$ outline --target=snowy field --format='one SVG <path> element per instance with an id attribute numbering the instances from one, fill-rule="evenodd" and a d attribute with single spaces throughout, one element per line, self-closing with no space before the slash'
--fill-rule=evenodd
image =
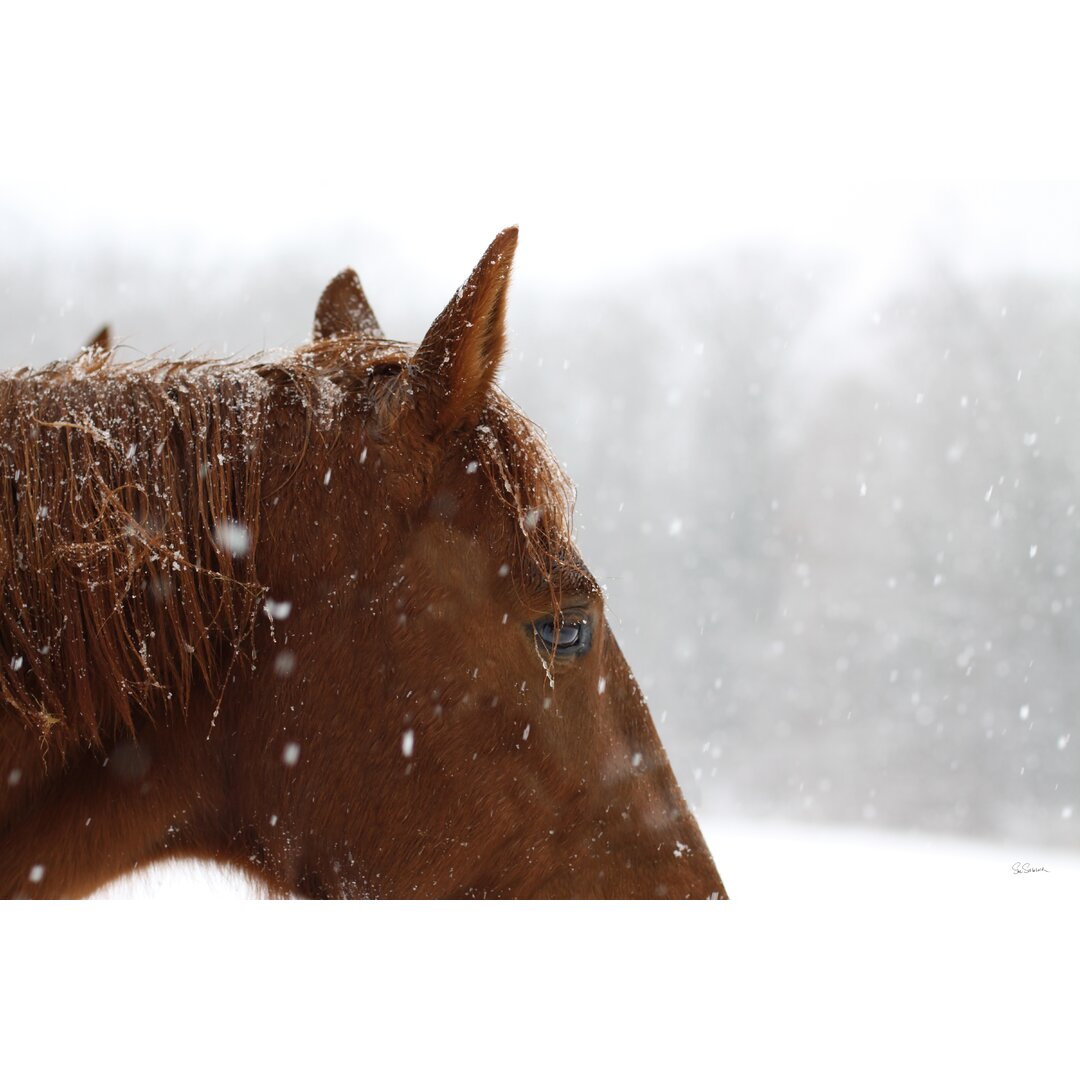
<path id="1" fill-rule="evenodd" d="M 66 906 L 66 921 L 99 929 L 89 949 L 82 938 L 76 971 L 85 981 L 103 972 L 123 994 L 145 980 L 166 986 L 170 1007 L 138 998 L 134 1043 L 157 1059 L 159 1041 L 185 1023 L 204 1035 L 176 1048 L 161 1074 L 186 1078 L 202 1073 L 208 1046 L 219 1066 L 247 1075 L 261 1065 L 269 1076 L 326 1069 L 336 1075 L 359 1054 L 380 1076 L 446 1072 L 449 1061 L 467 1065 L 470 1076 L 584 1077 L 738 1076 L 739 1080 L 809 1075 L 865 1078 L 1075 1076 L 1076 901 L 1080 900 L 1080 854 L 858 829 L 714 820 L 702 823 L 735 904 L 245 905 L 257 893 L 239 875 L 179 862 L 123 879 L 95 898 L 156 899 L 160 904 Z M 89 1014 L 81 1023 L 88 1046 L 99 1034 Z M 33 934 L 19 935 L 34 971 Z M 1015 874 L 1014 862 L 1046 870 Z M 115 941 L 124 942 L 123 964 L 116 964 Z"/>
<path id="2" fill-rule="evenodd" d="M 772 908 L 806 899 L 816 903 L 831 898 L 841 905 L 855 907 L 867 903 L 890 905 L 905 897 L 916 898 L 931 894 L 948 901 L 1030 897 L 1080 899 L 1080 853 L 929 836 L 849 828 L 808 827 L 783 823 L 726 822 L 713 820 L 702 824 L 722 876 L 733 899 L 750 905 L 764 904 Z M 233 900 L 259 898 L 262 893 L 240 873 L 204 863 L 176 860 L 130 875 L 99 891 L 92 899 Z M 1046 868 L 1040 871 L 1014 873 L 1014 865 Z"/>
<path id="3" fill-rule="evenodd" d="M 749 903 L 774 904 L 801 897 L 832 898 L 845 905 L 868 903 L 892 904 L 901 899 L 931 894 L 948 900 L 985 899 L 995 896 L 1030 895 L 1033 888 L 1042 896 L 1080 898 L 1080 853 L 1013 846 L 999 843 L 860 829 L 713 821 L 703 826 L 731 896 Z M 1045 868 L 1045 872 L 1021 872 L 1024 864 Z"/>

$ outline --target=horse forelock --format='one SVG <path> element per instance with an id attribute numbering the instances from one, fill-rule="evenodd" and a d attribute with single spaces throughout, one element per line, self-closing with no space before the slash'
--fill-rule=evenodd
<path id="1" fill-rule="evenodd" d="M 529 572 L 542 572 L 547 580 L 550 566 L 564 563 L 570 556 L 575 489 L 569 477 L 552 452 L 543 433 L 497 385 L 492 385 L 478 424 L 465 434 L 466 447 L 486 475 L 497 498 L 512 515 Z M 416 346 L 383 338 L 356 338 L 314 342 L 301 353 L 338 385 L 351 386 L 364 379 L 370 389 L 370 376 L 381 369 L 401 368 L 404 381 L 394 388 L 411 394 L 412 364 Z M 385 401 L 384 426 L 389 427 L 407 404 L 399 392 L 392 404 Z"/>
<path id="2" fill-rule="evenodd" d="M 513 535 L 521 579 L 546 586 L 552 597 L 552 611 L 558 616 L 560 582 L 568 570 L 578 572 L 583 569 L 573 544 L 573 517 L 575 490 L 569 477 L 552 452 L 542 430 L 526 416 L 502 390 L 494 386 L 474 434 L 478 462 L 487 477 L 495 496 L 510 514 L 514 524 Z"/>

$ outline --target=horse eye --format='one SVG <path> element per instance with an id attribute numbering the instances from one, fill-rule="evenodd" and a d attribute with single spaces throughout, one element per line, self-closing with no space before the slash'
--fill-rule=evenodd
<path id="1" fill-rule="evenodd" d="M 534 636 L 546 650 L 557 656 L 581 655 L 588 651 L 591 644 L 591 624 L 586 617 L 564 617 L 557 630 L 554 618 L 545 618 L 533 624 Z"/>

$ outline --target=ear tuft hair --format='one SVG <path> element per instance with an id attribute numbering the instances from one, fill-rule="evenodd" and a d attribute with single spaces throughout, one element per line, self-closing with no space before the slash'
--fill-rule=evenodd
<path id="1" fill-rule="evenodd" d="M 110 325 L 106 323 L 98 330 L 96 334 L 87 341 L 83 348 L 83 351 L 99 351 L 108 352 L 112 347 L 112 334 Z"/>

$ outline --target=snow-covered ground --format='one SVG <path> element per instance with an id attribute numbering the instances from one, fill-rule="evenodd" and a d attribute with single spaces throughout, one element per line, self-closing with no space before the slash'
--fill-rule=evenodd
<path id="1" fill-rule="evenodd" d="M 91 1047 L 110 1046 L 96 1003 L 123 1002 L 123 1059 L 169 1079 L 202 1075 L 209 1059 L 216 1075 L 341 1073 L 362 1061 L 380 1075 L 455 1074 L 467 1064 L 470 1076 L 735 1076 L 749 1080 L 802 1075 L 857 1078 L 1075 1076 L 1076 899 L 1080 898 L 1080 854 L 882 832 L 713 819 L 703 825 L 735 904 L 355 905 L 241 905 L 217 902 L 259 895 L 242 877 L 199 864 L 175 863 L 139 873 L 100 892 L 97 898 L 160 898 L 157 905 L 17 905 L 6 929 L 4 963 L 19 1022 L 8 1060 L 36 1065 L 42 1045 L 80 1070 Z M 57 990 L 66 1039 L 55 1035 Z M 1046 871 L 1013 874 L 1018 861 Z"/>
<path id="2" fill-rule="evenodd" d="M 706 820 L 702 825 L 731 897 L 746 904 L 834 900 L 846 906 L 867 902 L 890 904 L 906 896 L 914 899 L 931 894 L 948 900 L 1030 896 L 1033 889 L 1046 898 L 1080 897 L 1080 852 L 853 828 L 811 827 L 782 823 Z M 177 860 L 130 875 L 96 893 L 94 899 L 251 899 L 262 895 L 241 873 L 204 863 Z"/>
<path id="3" fill-rule="evenodd" d="M 949 899 L 987 897 L 1019 890 L 1080 897 L 1080 852 L 950 838 L 925 834 L 906 834 L 855 828 L 806 827 L 784 823 L 717 822 L 702 823 L 715 858 L 732 898 L 752 903 L 789 899 L 833 897 L 847 905 L 862 901 L 893 902 L 901 898 L 932 894 Z M 1024 864 L 1046 870 L 1023 872 Z"/>

